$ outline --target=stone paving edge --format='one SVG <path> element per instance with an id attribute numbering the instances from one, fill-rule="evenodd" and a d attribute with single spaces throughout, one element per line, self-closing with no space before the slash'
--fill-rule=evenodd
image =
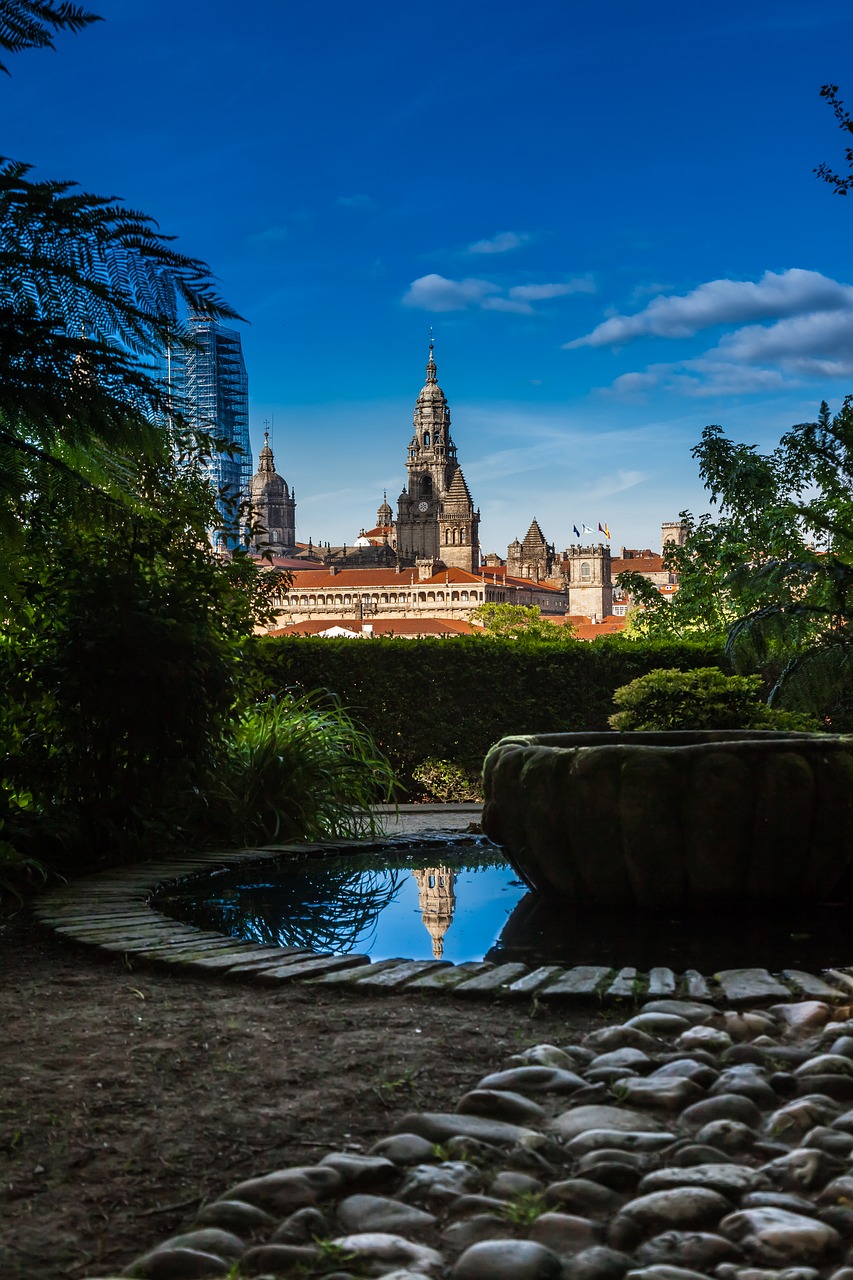
<path id="1" fill-rule="evenodd" d="M 468 843 L 471 835 L 421 832 L 416 836 L 393 836 L 378 840 L 274 845 L 148 862 L 87 876 L 42 895 L 35 903 L 35 919 L 62 939 L 92 948 L 106 956 L 125 955 L 138 962 L 269 986 L 289 982 L 374 993 L 446 993 L 457 998 L 493 998 L 598 1002 L 623 1007 L 656 997 L 703 999 L 735 1007 L 807 998 L 833 1002 L 849 1001 L 853 992 L 853 967 L 824 971 L 824 976 L 787 969 L 776 975 L 759 968 L 727 970 L 708 976 L 689 969 L 680 974 L 659 966 L 644 974 L 631 967 L 545 965 L 531 968 L 517 961 L 495 965 L 485 961 L 454 965 L 449 962 L 417 962 L 405 957 L 374 962 L 366 955 L 342 956 L 245 942 L 188 925 L 156 910 L 150 903 L 160 890 L 185 880 L 246 865 L 264 865 L 289 853 L 366 851 L 391 845 L 396 849 L 419 847 L 426 843 Z"/>

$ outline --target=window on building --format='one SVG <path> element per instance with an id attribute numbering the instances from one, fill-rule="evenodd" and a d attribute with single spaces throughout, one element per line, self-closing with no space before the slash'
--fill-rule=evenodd
<path id="1" fill-rule="evenodd" d="M 582 579 L 588 579 L 592 576 L 590 563 L 584 561 L 581 566 L 581 571 L 580 575 Z"/>
<path id="2" fill-rule="evenodd" d="M 430 445 L 430 436 L 427 431 L 424 435 L 424 445 L 427 449 Z"/>

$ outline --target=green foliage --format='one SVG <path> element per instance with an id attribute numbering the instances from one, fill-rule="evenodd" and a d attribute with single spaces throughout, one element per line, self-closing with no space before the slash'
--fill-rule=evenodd
<path id="1" fill-rule="evenodd" d="M 509 603 L 487 603 L 478 606 L 471 615 L 473 622 L 483 624 L 482 637 L 489 639 L 497 637 L 534 641 L 551 644 L 563 644 L 574 639 L 574 628 L 556 623 L 542 617 L 539 607 L 514 605 Z"/>
<path id="2" fill-rule="evenodd" d="M 481 780 L 479 775 L 466 770 L 450 761 L 429 758 L 412 771 L 413 781 L 419 785 L 430 800 L 445 803 L 461 803 L 482 801 L 483 797 Z"/>
<path id="3" fill-rule="evenodd" d="M 220 442 L 187 431 L 158 374 L 164 348 L 187 343 L 178 304 L 214 318 L 235 315 L 217 295 L 206 264 L 177 253 L 150 218 L 108 198 L 81 192 L 68 182 L 33 181 L 29 165 L 4 159 L 0 161 L 0 633 L 0 811 L 5 865 L 34 874 L 36 856 L 62 867 L 113 859 L 187 838 L 180 825 L 193 797 L 219 757 L 240 692 L 241 643 L 267 615 L 280 578 L 259 572 L 242 554 L 224 564 L 213 554 L 206 531 L 219 522 L 206 464 Z M 0 47 L 10 51 L 50 45 L 53 31 L 80 29 L 95 19 L 74 5 L 43 0 L 0 0 Z"/>
<path id="4" fill-rule="evenodd" d="M 722 646 L 716 642 L 625 641 L 619 636 L 568 645 L 529 645 L 498 637 L 486 643 L 476 637 L 441 640 L 384 639 L 380 644 L 357 645 L 343 639 L 271 637 L 257 638 L 246 651 L 246 675 L 258 699 L 292 690 L 328 689 L 336 692 L 346 710 L 368 729 L 380 750 L 390 759 L 402 787 L 417 794 L 412 773 L 428 759 L 447 761 L 472 774 L 478 773 L 490 745 L 506 734 L 606 729 L 614 689 L 658 666 L 690 668 L 722 661 Z"/>
<path id="5" fill-rule="evenodd" d="M 56 3 L 52 0 L 2 0 L 0 7 L 0 48 L 13 53 L 35 48 L 53 48 L 52 33 L 62 30 L 77 31 L 100 19 L 66 0 Z M 0 69 L 8 74 L 8 68 L 0 63 Z"/>
<path id="6" fill-rule="evenodd" d="M 820 90 L 820 96 L 825 99 L 832 109 L 839 127 L 848 137 L 844 152 L 848 168 L 853 169 L 853 148 L 850 144 L 849 135 L 853 133 L 853 120 L 839 96 L 839 86 L 825 83 Z M 832 186 L 837 194 L 846 196 L 853 185 L 853 172 L 845 175 L 839 175 L 827 163 L 822 163 L 813 171 L 821 178 Z"/>
<path id="7" fill-rule="evenodd" d="M 549 1211 L 549 1207 L 543 1194 L 535 1191 L 524 1191 L 516 1195 L 501 1206 L 501 1215 L 509 1222 L 520 1227 L 530 1226 L 541 1216 Z"/>
<path id="8" fill-rule="evenodd" d="M 76 505 L 50 484 L 24 504 L 15 608 L 10 608 L 0 647 L 0 747 L 6 759 L 1 789 L 12 798 L 29 792 L 31 803 L 18 817 L 16 847 L 24 854 L 39 848 L 57 867 L 145 850 L 153 839 L 169 844 L 188 837 L 182 823 L 187 800 L 210 770 L 240 697 L 240 656 L 244 641 L 267 612 L 270 578 L 241 556 L 224 563 L 212 551 L 205 530 L 214 517 L 214 495 L 196 468 L 164 452 L 154 463 L 128 464 L 134 483 L 157 500 L 157 515 L 117 510 L 109 522 L 78 522 Z"/>
<path id="9" fill-rule="evenodd" d="M 688 671 L 661 669 L 653 671 L 616 690 L 613 700 L 618 709 L 609 719 L 610 727 L 622 731 L 660 731 L 680 729 L 741 729 L 816 730 L 821 727 L 810 717 L 770 709 L 761 700 L 761 678 L 756 675 L 725 675 L 718 668 L 706 667 Z"/>
<path id="10" fill-rule="evenodd" d="M 376 748 L 369 734 L 356 724 L 332 695 L 308 694 L 298 698 L 287 695 L 244 711 L 226 738 L 198 797 L 198 807 L 192 816 L 194 829 L 208 842 L 252 843 L 303 839 L 351 838 L 376 834 L 378 828 L 370 806 L 393 798 L 394 772 Z"/>
<path id="11" fill-rule="evenodd" d="M 853 612 L 853 402 L 848 398 L 835 416 L 823 402 L 815 421 L 792 426 L 772 453 L 761 455 L 751 446 L 735 444 L 716 426 L 708 427 L 693 452 L 718 516 L 705 515 L 698 520 L 683 512 L 688 528 L 685 546 L 667 548 L 664 563 L 680 577 L 680 588 L 670 605 L 648 589 L 645 607 L 631 616 L 629 634 L 668 636 L 727 630 L 727 660 L 738 672 L 760 671 L 773 706 L 807 712 L 821 720 L 829 718 L 837 730 L 853 724 L 848 690 Z M 637 586 L 627 575 L 620 575 L 620 585 Z"/>

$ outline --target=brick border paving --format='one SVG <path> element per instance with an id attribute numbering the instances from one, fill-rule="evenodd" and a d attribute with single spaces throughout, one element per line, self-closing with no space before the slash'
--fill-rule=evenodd
<path id="1" fill-rule="evenodd" d="M 298 843 L 191 856 L 115 869 L 77 880 L 36 900 L 35 917 L 62 938 L 110 954 L 199 974 L 222 975 L 252 984 L 273 985 L 292 982 L 370 992 L 445 993 L 462 998 L 493 997 L 613 1003 L 677 996 L 723 1002 L 730 1008 L 804 998 L 833 1002 L 853 1000 L 853 967 L 827 970 L 823 976 L 787 968 L 776 975 L 759 968 L 725 970 L 712 975 L 657 967 L 645 974 L 632 967 L 545 965 L 533 968 L 519 962 L 493 964 L 483 961 L 455 965 L 445 961 L 416 961 L 403 957 L 372 962 L 368 955 L 317 954 L 307 950 L 242 942 L 174 920 L 149 905 L 156 892 L 189 876 L 272 862 L 289 853 L 366 851 L 390 845 L 399 850 L 429 843 L 460 843 L 459 824 L 478 811 L 476 806 L 449 806 L 432 810 L 433 832 L 425 833 L 416 821 L 397 820 L 396 827 L 410 834 L 376 841 L 356 841 L 315 844 Z M 449 831 L 436 832 L 434 818 L 452 815 Z"/>

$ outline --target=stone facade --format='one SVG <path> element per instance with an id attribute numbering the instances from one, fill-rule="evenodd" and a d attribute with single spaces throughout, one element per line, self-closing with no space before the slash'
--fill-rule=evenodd
<path id="1" fill-rule="evenodd" d="M 296 548 L 295 519 L 295 492 L 289 491 L 287 483 L 276 471 L 274 456 L 269 444 L 269 433 L 265 432 L 264 445 L 259 454 L 258 469 L 251 481 L 251 501 L 254 518 L 259 526 L 257 544 L 261 548 L 268 547 L 276 553 L 286 554 L 294 552 Z"/>
<path id="2" fill-rule="evenodd" d="M 611 556 L 609 547 L 603 544 L 591 545 L 570 545 L 564 553 L 563 566 L 568 593 L 568 611 L 570 615 L 582 615 L 599 621 L 613 613 L 613 592 L 611 570 Z"/>
<path id="3" fill-rule="evenodd" d="M 424 559 L 441 560 L 446 566 L 476 572 L 480 563 L 479 532 L 480 512 L 475 509 L 461 469 L 458 464 L 456 447 L 450 433 L 450 412 L 444 393 L 438 384 L 433 345 L 431 341 L 425 383 L 418 397 L 414 413 L 414 432 L 409 445 L 406 463 L 407 482 L 398 499 L 398 512 L 392 540 L 401 564 Z"/>
<path id="4" fill-rule="evenodd" d="M 547 543 L 535 517 L 523 541 L 515 540 L 507 549 L 507 573 L 516 578 L 525 578 L 541 581 L 551 578 L 555 570 L 556 558 L 555 547 Z"/>
<path id="5" fill-rule="evenodd" d="M 539 607 L 543 614 L 564 615 L 568 599 L 564 590 L 528 580 L 514 580 L 498 569 L 483 569 L 477 574 L 457 568 L 448 568 L 436 560 L 424 558 L 411 567 L 356 569 L 339 569 L 332 565 L 322 569 L 293 571 L 291 585 L 276 602 L 280 610 L 275 626 L 324 619 L 334 622 L 358 620 L 359 624 L 376 619 L 415 619 L 426 616 L 434 618 L 467 620 L 479 605 L 507 603 Z"/>

